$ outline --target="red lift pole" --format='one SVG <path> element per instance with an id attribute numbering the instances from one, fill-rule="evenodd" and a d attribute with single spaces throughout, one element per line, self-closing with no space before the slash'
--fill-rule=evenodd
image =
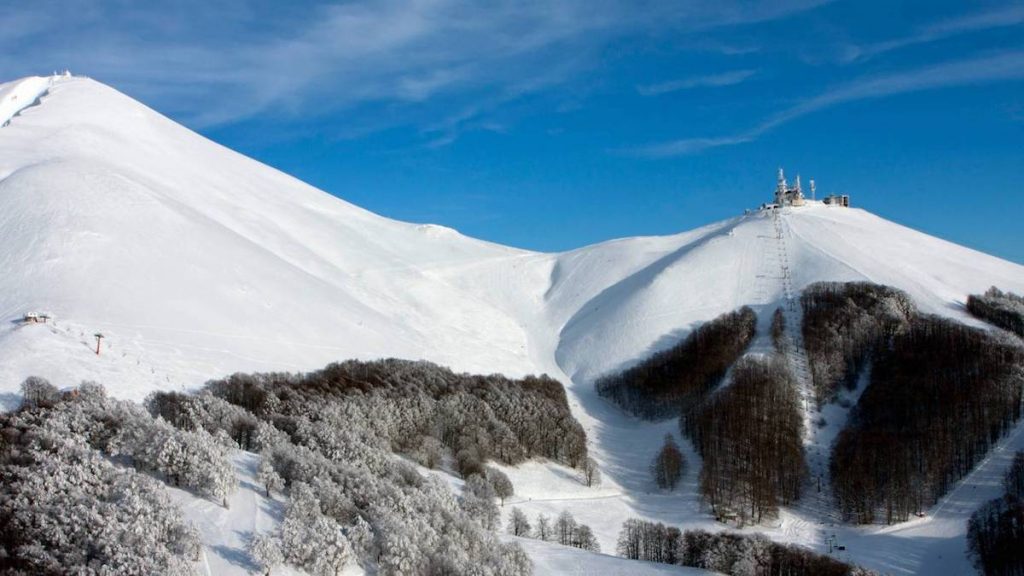
<path id="1" fill-rule="evenodd" d="M 96 333 L 94 335 L 96 339 L 96 352 L 95 350 L 96 355 L 100 355 L 100 352 L 101 342 L 104 337 L 105 336 L 101 333 Z"/>

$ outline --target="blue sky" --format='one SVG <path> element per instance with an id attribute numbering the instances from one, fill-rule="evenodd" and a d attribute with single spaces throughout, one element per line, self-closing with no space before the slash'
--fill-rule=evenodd
<path id="1" fill-rule="evenodd" d="M 492 1 L 430 0 L 332 3 L 225 0 L 158 3 L 45 0 L 7 8 L 0 34 L 0 77 L 8 79 L 66 68 L 110 84 L 210 137 L 379 214 L 404 220 L 443 223 L 480 238 L 540 250 L 562 250 L 620 236 L 673 233 L 734 215 L 768 198 L 777 165 L 816 179 L 820 192 L 850 193 L 854 203 L 884 217 L 1024 264 L 1024 2 L 867 2 L 814 0 L 677 2 L 600 0 Z"/>

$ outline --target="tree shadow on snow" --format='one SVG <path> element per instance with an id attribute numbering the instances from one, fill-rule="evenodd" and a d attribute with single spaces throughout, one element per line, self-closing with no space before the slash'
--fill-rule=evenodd
<path id="1" fill-rule="evenodd" d="M 259 571 L 260 567 L 253 561 L 246 550 L 224 545 L 218 545 L 212 547 L 213 552 L 231 564 L 239 567 L 248 571 Z M 252 533 L 237 531 L 247 543 L 252 537 Z"/>

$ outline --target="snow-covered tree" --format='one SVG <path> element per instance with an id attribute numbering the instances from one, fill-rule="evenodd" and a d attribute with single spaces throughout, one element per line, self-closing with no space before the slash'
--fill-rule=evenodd
<path id="1" fill-rule="evenodd" d="M 573 543 L 573 536 L 577 526 L 576 521 L 572 514 L 566 510 L 561 513 L 556 520 L 553 527 L 554 541 L 565 546 L 571 546 Z"/>
<path id="2" fill-rule="evenodd" d="M 266 450 L 261 454 L 260 462 L 257 473 L 257 481 L 264 487 L 265 491 L 266 497 L 271 497 L 272 491 L 281 491 L 284 487 L 284 481 L 274 468 L 273 463 L 273 457 L 270 451 Z"/>
<path id="3" fill-rule="evenodd" d="M 270 576 L 272 569 L 284 562 L 284 558 L 281 548 L 281 542 L 277 537 L 269 534 L 258 534 L 251 539 L 249 547 L 249 553 L 253 560 L 264 572 L 266 576 Z"/>
<path id="4" fill-rule="evenodd" d="M 486 477 L 492 488 L 495 496 L 499 498 L 502 507 L 506 499 L 514 495 L 514 488 L 512 482 L 504 472 L 489 466 L 486 470 Z"/>
<path id="5" fill-rule="evenodd" d="M 492 484 L 484 477 L 478 474 L 473 474 L 467 480 L 463 489 L 462 506 L 469 516 L 475 520 L 486 530 L 495 530 L 497 526 L 500 514 L 494 501 L 496 497 Z"/>
<path id="6" fill-rule="evenodd" d="M 401 576 L 417 573 L 424 561 L 423 555 L 412 539 L 404 530 L 397 529 L 393 526 L 382 532 L 381 554 L 379 560 L 380 573 L 386 576 Z"/>
<path id="7" fill-rule="evenodd" d="M 371 525 L 360 515 L 357 515 L 353 524 L 345 529 L 345 534 L 352 548 L 355 555 L 360 558 L 367 558 L 371 557 L 374 546 L 374 532 Z"/>
<path id="8" fill-rule="evenodd" d="M 574 547 L 594 552 L 600 552 L 600 547 L 590 527 L 584 524 L 577 524 L 573 532 L 572 543 Z"/>
<path id="9" fill-rule="evenodd" d="M 311 563 L 306 565 L 314 576 L 337 576 L 352 559 L 352 552 L 351 547 L 338 524 L 333 520 L 321 515 L 317 515 L 311 526 L 307 526 L 307 536 L 310 541 L 310 545 L 316 549 Z"/>
<path id="10" fill-rule="evenodd" d="M 588 457 L 584 461 L 581 468 L 581 480 L 586 486 L 591 487 L 600 485 L 601 481 L 601 474 L 597 462 L 592 458 Z"/>
<path id="11" fill-rule="evenodd" d="M 514 536 L 527 537 L 531 534 L 531 527 L 528 519 L 525 513 L 517 507 L 512 507 L 508 525 L 508 533 Z"/>
<path id="12" fill-rule="evenodd" d="M 59 397 L 59 391 L 48 380 L 35 376 L 29 376 L 21 385 L 21 391 L 24 405 L 31 407 L 48 406 L 53 404 Z"/>
<path id="13" fill-rule="evenodd" d="M 435 469 L 439 467 L 444 459 L 445 447 L 439 439 L 429 435 L 420 439 L 419 446 L 410 452 L 410 456 L 418 463 L 430 469 Z"/>
<path id="14" fill-rule="evenodd" d="M 10 444 L 0 455 L 0 477 L 4 480 L 0 494 L 0 564 L 6 573 L 90 573 L 99 565 L 112 574 L 192 574 L 190 561 L 197 559 L 199 548 L 198 537 L 194 529 L 184 523 L 180 511 L 172 504 L 162 487 L 148 476 L 117 466 L 91 449 L 76 431 L 88 424 L 79 411 L 59 405 L 40 411 L 0 415 L 0 426 Z"/>
<path id="15" fill-rule="evenodd" d="M 537 518 L 533 534 L 534 534 L 534 538 L 544 541 L 551 541 L 553 538 L 553 530 L 549 518 L 543 514 L 539 514 Z"/>

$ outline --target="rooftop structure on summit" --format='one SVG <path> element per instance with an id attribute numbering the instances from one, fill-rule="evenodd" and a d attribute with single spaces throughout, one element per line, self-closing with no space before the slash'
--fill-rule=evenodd
<path id="1" fill-rule="evenodd" d="M 805 205 L 805 198 L 802 191 L 800 177 L 798 174 L 792 187 L 788 186 L 782 167 L 778 169 L 777 183 L 774 203 L 777 207 L 792 206 L 801 206 Z M 812 179 L 811 184 L 812 193 L 814 188 L 814 184 Z"/>
<path id="2" fill-rule="evenodd" d="M 832 194 L 823 198 L 823 203 L 829 206 L 848 207 L 850 206 L 849 195 Z"/>
<path id="3" fill-rule="evenodd" d="M 792 186 L 786 180 L 783 169 L 779 167 L 773 202 L 760 205 L 760 210 L 772 210 L 785 207 L 801 207 L 816 201 L 816 191 L 815 182 L 812 178 L 809 182 L 810 200 L 805 196 L 799 174 L 796 178 Z M 822 199 L 821 203 L 829 206 L 848 207 L 850 204 L 849 195 L 831 194 Z"/>

